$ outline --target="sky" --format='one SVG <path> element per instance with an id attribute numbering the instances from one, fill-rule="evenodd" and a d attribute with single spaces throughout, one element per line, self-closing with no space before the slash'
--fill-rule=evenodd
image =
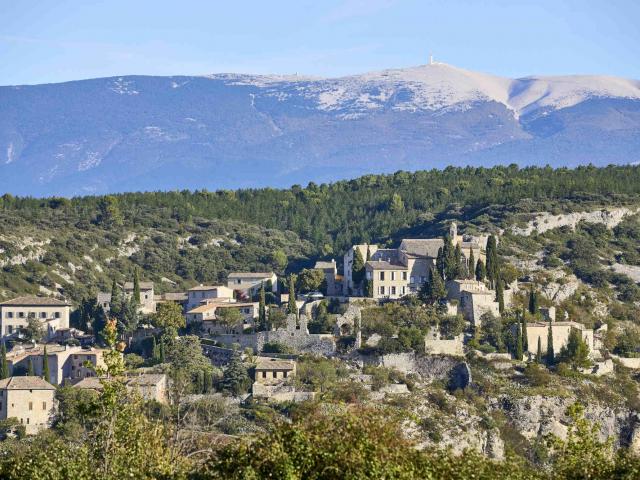
<path id="1" fill-rule="evenodd" d="M 327 77 L 426 64 L 431 51 L 437 60 L 463 68 L 511 77 L 557 74 L 603 74 L 640 79 L 640 1 L 636 0 L 447 0 L 296 0 L 247 1 L 181 0 L 0 0 L 0 85 L 34 84 L 130 74 L 167 75 L 194 75 L 229 72 L 267 74 L 302 74 Z"/>

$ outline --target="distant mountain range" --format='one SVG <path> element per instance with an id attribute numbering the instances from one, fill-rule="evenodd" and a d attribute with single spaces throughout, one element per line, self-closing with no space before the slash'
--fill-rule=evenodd
<path id="1" fill-rule="evenodd" d="M 473 72 L 440 63 L 336 78 L 226 74 L 170 77 L 126 76 L 41 85 L 0 87 L 0 192 L 34 196 L 91 194 L 111 192 L 195 188 L 277 187 L 349 178 L 364 174 L 444 167 L 448 165 L 547 164 L 554 166 L 640 162 L 640 81 L 602 76 L 561 76 L 512 79 Z"/>

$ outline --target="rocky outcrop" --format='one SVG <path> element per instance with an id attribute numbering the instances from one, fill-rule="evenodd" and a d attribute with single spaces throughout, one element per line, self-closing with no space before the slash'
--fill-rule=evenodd
<path id="1" fill-rule="evenodd" d="M 543 233 L 552 229 L 565 226 L 569 226 L 574 229 L 578 223 L 582 221 L 603 224 L 608 228 L 613 228 L 619 224 L 625 216 L 632 214 L 637 213 L 638 209 L 631 209 L 623 207 L 615 209 L 605 209 L 588 212 L 577 212 L 566 214 L 554 214 L 547 212 L 541 212 L 524 227 L 519 227 L 515 226 L 511 229 L 514 234 L 527 236 L 536 233 Z"/>

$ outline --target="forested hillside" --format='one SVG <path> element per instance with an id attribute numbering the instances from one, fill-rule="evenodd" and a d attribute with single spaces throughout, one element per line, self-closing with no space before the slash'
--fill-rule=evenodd
<path id="1" fill-rule="evenodd" d="M 640 205 L 640 168 L 635 166 L 581 167 L 576 169 L 522 168 L 515 166 L 485 168 L 455 168 L 388 175 L 370 175 L 349 181 L 279 190 L 269 189 L 226 191 L 187 191 L 132 193 L 106 197 L 48 198 L 42 199 L 0 196 L 0 296 L 5 298 L 17 293 L 58 290 L 76 302 L 96 288 L 108 288 L 112 278 L 123 281 L 138 265 L 144 278 L 155 281 L 159 290 L 171 290 L 198 282 L 223 281 L 230 270 L 274 270 L 279 273 L 309 265 L 317 258 L 341 258 L 345 250 L 355 242 L 393 243 L 403 237 L 441 236 L 451 219 L 462 225 L 462 231 L 497 231 L 515 225 L 525 225 L 536 212 L 563 213 Z M 638 263 L 632 252 L 637 232 L 632 228 L 625 233 L 628 253 L 620 263 Z M 543 244 L 513 240 L 521 245 L 519 254 L 534 254 Z M 608 249 L 614 261 L 619 244 Z M 567 256 L 567 264 L 576 266 L 581 262 Z M 598 241 L 595 231 L 585 235 Z"/>

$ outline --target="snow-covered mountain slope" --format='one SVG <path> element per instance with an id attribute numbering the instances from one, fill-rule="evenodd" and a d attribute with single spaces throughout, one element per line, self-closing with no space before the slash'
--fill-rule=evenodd
<path id="1" fill-rule="evenodd" d="M 483 165 L 502 163 L 573 165 L 584 163 L 602 164 L 640 161 L 640 81 L 603 76 L 565 76 L 512 79 L 469 71 L 441 63 L 389 70 L 337 78 L 319 78 L 298 76 L 225 74 L 165 77 L 126 76 L 45 85 L 0 87 L 0 192 L 37 195 L 95 193 L 115 191 L 184 188 L 232 188 L 328 181 L 368 173 L 470 164 Z"/>

